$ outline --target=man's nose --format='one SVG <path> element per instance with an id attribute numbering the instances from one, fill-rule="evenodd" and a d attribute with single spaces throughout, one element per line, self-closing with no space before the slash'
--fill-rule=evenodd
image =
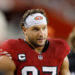
<path id="1" fill-rule="evenodd" d="M 40 36 L 43 36 L 44 32 L 43 30 L 40 30 L 39 33 Z"/>

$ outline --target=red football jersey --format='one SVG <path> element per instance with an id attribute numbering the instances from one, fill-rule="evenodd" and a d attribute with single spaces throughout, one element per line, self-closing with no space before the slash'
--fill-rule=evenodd
<path id="1" fill-rule="evenodd" d="M 51 39 L 47 41 L 49 41 L 49 45 L 46 51 L 45 51 L 40 54 L 36 53 L 33 48 L 31 48 L 27 43 L 26 44 L 24 40 L 20 39 L 16 40 L 12 39 L 13 40 L 9 40 L 4 43 L 1 47 L 2 48 L 2 52 L 8 52 L 7 55 L 8 53 L 10 57 L 11 56 L 14 61 L 16 65 L 17 70 L 16 72 L 17 74 L 15 75 L 59 75 L 60 69 L 64 59 L 66 57 L 70 50 L 69 47 L 65 41 L 61 40 L 57 40 L 53 39 L 55 40 Z"/>

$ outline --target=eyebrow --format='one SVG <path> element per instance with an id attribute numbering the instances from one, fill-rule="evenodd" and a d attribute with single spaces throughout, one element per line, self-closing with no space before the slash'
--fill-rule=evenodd
<path id="1" fill-rule="evenodd" d="M 34 27 L 33 29 L 32 27 L 32 30 L 36 29 L 40 29 L 38 27 Z"/>
<path id="2" fill-rule="evenodd" d="M 39 29 L 39 27 L 33 27 L 32 30 L 35 29 Z M 43 28 L 48 27 L 46 25 L 41 28 Z"/>

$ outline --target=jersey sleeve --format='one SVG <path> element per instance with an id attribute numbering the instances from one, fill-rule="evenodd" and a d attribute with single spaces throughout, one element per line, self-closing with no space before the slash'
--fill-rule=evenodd
<path id="1" fill-rule="evenodd" d="M 7 56 L 11 59 L 12 59 L 12 58 L 11 54 L 7 51 L 6 50 L 4 51 L 1 47 L 0 49 L 0 56 L 6 55 Z"/>
<path id="2" fill-rule="evenodd" d="M 15 56 L 14 51 L 11 46 L 10 41 L 11 43 L 11 40 L 7 40 L 9 41 L 6 41 L 0 45 L 0 56 L 5 55 L 7 56 L 15 62 L 15 64 L 17 64 Z"/>
<path id="3" fill-rule="evenodd" d="M 1 44 L 0 47 L 0 56 L 5 55 L 9 57 L 10 58 L 11 57 L 11 53 L 9 51 L 10 48 L 8 46 L 8 42 L 5 42 Z"/>
<path id="4" fill-rule="evenodd" d="M 63 51 L 62 49 L 63 52 L 62 53 L 62 58 L 67 56 L 70 52 L 70 48 L 67 42 L 63 40 L 62 41 L 63 46 L 62 44 L 63 49 L 62 47 Z"/>

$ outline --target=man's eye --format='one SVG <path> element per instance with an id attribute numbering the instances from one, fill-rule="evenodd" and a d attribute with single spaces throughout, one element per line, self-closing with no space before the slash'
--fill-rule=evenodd
<path id="1" fill-rule="evenodd" d="M 36 28 L 32 30 L 37 31 L 40 30 Z"/>

